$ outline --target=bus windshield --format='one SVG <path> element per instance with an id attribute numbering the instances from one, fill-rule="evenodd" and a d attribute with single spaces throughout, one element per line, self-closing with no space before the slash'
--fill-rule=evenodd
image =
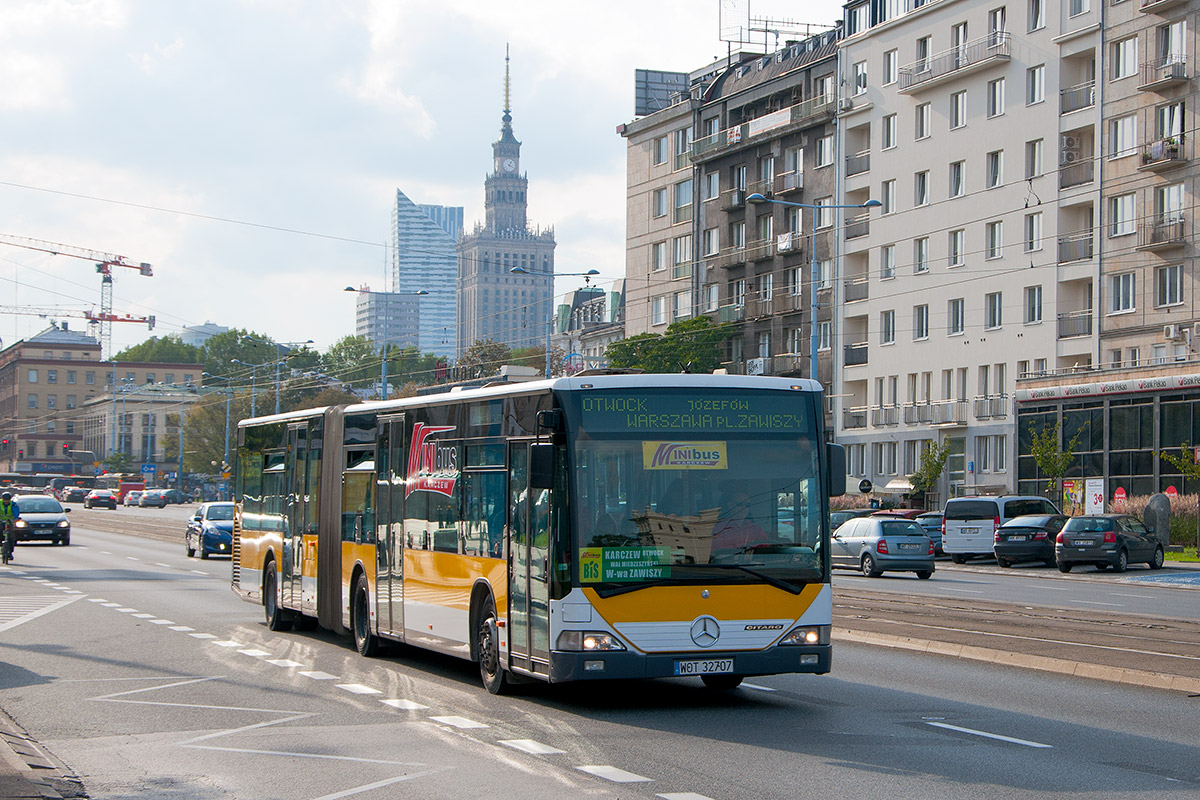
<path id="1" fill-rule="evenodd" d="M 825 581 L 824 504 L 817 459 L 817 430 L 808 393 L 739 393 L 737 400 L 665 393 L 660 396 L 641 395 L 625 414 L 612 411 L 626 406 L 611 395 L 598 399 L 581 399 L 573 454 L 572 517 L 582 585 L 608 590 L 663 583 L 769 583 L 798 591 L 808 583 Z M 732 401 L 737 409 L 721 408 Z"/>

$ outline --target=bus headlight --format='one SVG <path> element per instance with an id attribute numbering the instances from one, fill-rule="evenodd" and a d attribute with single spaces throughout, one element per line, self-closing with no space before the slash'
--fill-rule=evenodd
<path id="1" fill-rule="evenodd" d="M 611 651 L 622 651 L 627 650 L 622 642 L 612 634 L 606 632 L 590 631 L 562 631 L 557 640 L 556 649 L 562 651 L 588 652 Z"/>
<path id="2" fill-rule="evenodd" d="M 798 645 L 803 646 L 828 645 L 830 641 L 831 626 L 825 625 L 803 626 L 794 628 L 780 641 L 780 645 Z"/>

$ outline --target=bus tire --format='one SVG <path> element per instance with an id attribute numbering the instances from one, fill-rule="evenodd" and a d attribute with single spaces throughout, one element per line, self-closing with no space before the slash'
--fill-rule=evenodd
<path id="1" fill-rule="evenodd" d="M 274 559 L 268 561 L 264 571 L 263 594 L 263 604 L 268 629 L 274 631 L 288 631 L 291 627 L 291 621 L 284 611 L 278 604 L 278 578 Z"/>
<path id="2" fill-rule="evenodd" d="M 481 680 L 485 688 L 492 694 L 497 695 L 505 693 L 508 687 L 508 677 L 506 671 L 500 662 L 499 646 L 496 630 L 497 623 L 495 605 L 491 596 L 487 595 L 484 599 L 477 618 L 475 647 L 478 658 Z"/>
<path id="3" fill-rule="evenodd" d="M 359 654 L 365 657 L 372 657 L 379 651 L 379 639 L 371 632 L 369 609 L 370 598 L 368 581 L 365 573 L 360 573 L 356 582 L 353 596 L 351 625 L 354 639 L 355 648 Z"/>
<path id="4" fill-rule="evenodd" d="M 702 675 L 701 679 L 705 686 L 712 690 L 725 691 L 730 691 L 739 687 L 743 680 L 742 676 L 723 674 L 714 674 L 712 675 Z"/>

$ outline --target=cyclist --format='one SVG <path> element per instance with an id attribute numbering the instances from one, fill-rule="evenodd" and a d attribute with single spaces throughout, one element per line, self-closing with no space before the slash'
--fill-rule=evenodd
<path id="1" fill-rule="evenodd" d="M 12 494 L 6 491 L 0 494 L 0 531 L 3 535 L 2 549 L 4 563 L 10 563 L 13 559 L 15 540 L 15 532 L 12 525 L 20 516 L 19 506 L 12 498 Z"/>

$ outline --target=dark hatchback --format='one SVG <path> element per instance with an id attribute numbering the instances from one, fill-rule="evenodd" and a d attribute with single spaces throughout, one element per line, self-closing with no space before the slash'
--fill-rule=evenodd
<path id="1" fill-rule="evenodd" d="M 117 506 L 116 496 L 110 491 L 106 489 L 96 489 L 89 492 L 84 500 L 84 504 L 85 508 L 106 508 L 115 510 Z"/>
<path id="2" fill-rule="evenodd" d="M 994 535 L 993 549 L 998 565 L 1007 568 L 1016 563 L 1030 561 L 1039 561 L 1049 566 L 1056 565 L 1055 544 L 1056 536 L 1070 517 L 1063 515 L 1024 515 L 1010 520 L 997 529 Z"/>
<path id="3" fill-rule="evenodd" d="M 1074 565 L 1091 564 L 1101 571 L 1111 567 L 1116 572 L 1123 572 L 1130 563 L 1147 563 L 1152 570 L 1162 568 L 1165 552 L 1157 537 L 1136 517 L 1128 515 L 1108 514 L 1070 517 L 1058 535 L 1055 548 L 1057 563 L 1061 572 L 1069 572 Z"/>

